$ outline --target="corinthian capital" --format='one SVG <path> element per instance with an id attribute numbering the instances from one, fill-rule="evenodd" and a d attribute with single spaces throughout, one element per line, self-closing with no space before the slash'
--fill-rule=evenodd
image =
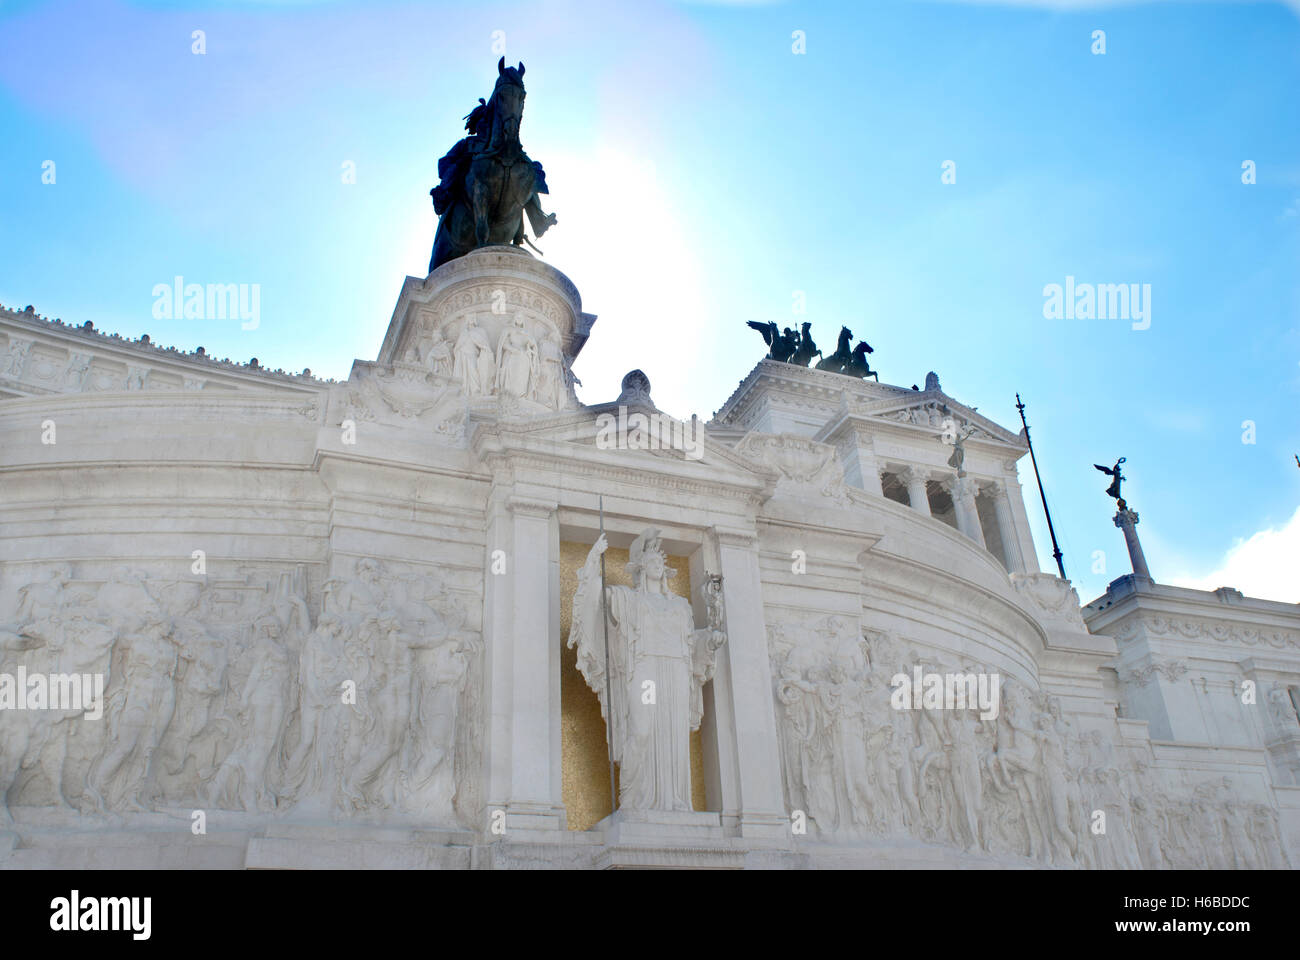
<path id="1" fill-rule="evenodd" d="M 978 482 L 969 477 L 960 477 L 952 480 L 951 491 L 954 500 L 968 500 L 973 502 L 978 492 L 979 487 Z"/>
<path id="2" fill-rule="evenodd" d="M 906 485 L 910 486 L 915 483 L 925 484 L 930 478 L 930 471 L 914 466 L 908 466 L 898 473 L 900 480 Z"/>

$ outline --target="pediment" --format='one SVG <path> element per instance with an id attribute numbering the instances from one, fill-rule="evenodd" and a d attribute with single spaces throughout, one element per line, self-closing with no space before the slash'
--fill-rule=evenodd
<path id="1" fill-rule="evenodd" d="M 697 418 L 681 421 L 651 406 L 608 403 L 555 414 L 516 419 L 477 418 L 472 428 L 471 445 L 484 454 L 492 447 L 562 457 L 567 455 L 606 468 L 622 468 L 636 471 L 675 472 L 721 484 L 738 483 L 748 486 L 774 487 L 778 474 L 772 467 L 710 436 L 705 422 Z"/>
<path id="2" fill-rule="evenodd" d="M 937 389 L 923 391 L 915 391 L 903 396 L 875 400 L 863 398 L 852 404 L 842 404 L 840 414 L 818 433 L 817 439 L 824 439 L 835 434 L 846 419 L 873 421 L 922 430 L 928 433 L 947 431 L 960 434 L 970 442 L 980 442 L 1011 446 L 1019 450 L 1027 449 L 1023 438 Z"/>

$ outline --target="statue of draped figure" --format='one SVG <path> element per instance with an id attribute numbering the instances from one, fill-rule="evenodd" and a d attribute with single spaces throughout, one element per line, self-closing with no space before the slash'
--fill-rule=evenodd
<path id="1" fill-rule="evenodd" d="M 608 545 L 604 534 L 599 537 L 579 573 L 568 645 L 577 648 L 577 667 L 600 700 L 615 761 L 620 764 L 619 809 L 642 811 L 691 811 L 689 734 L 701 724 L 703 705 L 702 687 L 712 678 L 716 651 L 725 641 L 720 615 L 720 578 L 707 578 L 705 585 L 710 625 L 696 629 L 689 601 L 668 591 L 667 582 L 676 572 L 668 568 L 657 529 L 650 528 L 632 543 L 628 567 L 636 586 L 607 586 L 604 605 L 609 639 L 609 694 L 612 704 L 606 698 L 605 632 L 601 621 L 600 560 Z"/>

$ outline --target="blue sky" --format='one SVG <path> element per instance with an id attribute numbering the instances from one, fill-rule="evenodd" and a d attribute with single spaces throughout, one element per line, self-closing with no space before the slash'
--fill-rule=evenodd
<path id="1" fill-rule="evenodd" d="M 841 3 L 530 2 L 524 3 L 4 3 L 0 17 L 0 303 L 183 348 L 345 379 L 353 358 L 375 356 L 404 275 L 425 275 L 435 220 L 427 193 L 466 113 L 495 80 L 494 31 L 503 31 L 507 59 L 527 64 L 526 149 L 545 164 L 559 225 L 538 244 L 601 318 L 576 368 L 586 403 L 613 398 L 627 369 L 644 368 L 659 406 L 679 416 L 712 414 L 764 351 L 744 320 L 790 321 L 794 291 L 803 291 L 818 339 L 831 342 L 841 322 L 871 342 L 883 381 L 911 386 L 935 369 L 949 394 L 1016 429 L 1015 392 L 1025 398 L 1068 572 L 1086 601 L 1127 568 L 1103 478 L 1090 465 L 1125 455 L 1147 557 L 1157 578 L 1299 601 L 1300 404 L 1300 9 L 1278 3 L 1062 4 L 882 1 Z M 1151 328 L 1136 332 L 1127 320 L 1045 320 L 1042 288 L 1069 275 L 1081 282 L 1151 284 Z M 262 322 L 154 320 L 152 288 L 179 275 L 194 283 L 259 283 Z M 1021 475 L 1044 569 L 1054 568 L 1027 457 Z M 56 184 L 41 183 L 43 161 L 56 161 Z M 1256 163 L 1257 183 L 1240 182 L 1244 160 Z M 206 54 L 192 53 L 192 31 L 205 31 Z M 1093 54 L 1093 30 L 1105 30 L 1106 54 Z M 956 184 L 940 182 L 944 161 L 956 163 Z M 1254 420 L 1257 443 L 1242 443 L 1244 420 Z M 1106 573 L 1093 573 L 1093 551 L 1106 552 Z M 804 31 L 806 53 L 792 52 L 793 32 Z M 356 184 L 341 182 L 346 161 L 356 164 Z"/>

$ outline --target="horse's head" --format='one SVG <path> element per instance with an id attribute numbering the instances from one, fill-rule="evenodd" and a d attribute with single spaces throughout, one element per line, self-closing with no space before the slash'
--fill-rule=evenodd
<path id="1" fill-rule="evenodd" d="M 514 140 L 518 138 L 524 104 L 525 94 L 523 79 L 525 68 L 521 61 L 517 67 L 505 67 L 503 56 L 498 63 L 498 77 L 491 100 L 490 107 L 496 122 L 500 123 L 502 132 L 508 139 Z"/>

